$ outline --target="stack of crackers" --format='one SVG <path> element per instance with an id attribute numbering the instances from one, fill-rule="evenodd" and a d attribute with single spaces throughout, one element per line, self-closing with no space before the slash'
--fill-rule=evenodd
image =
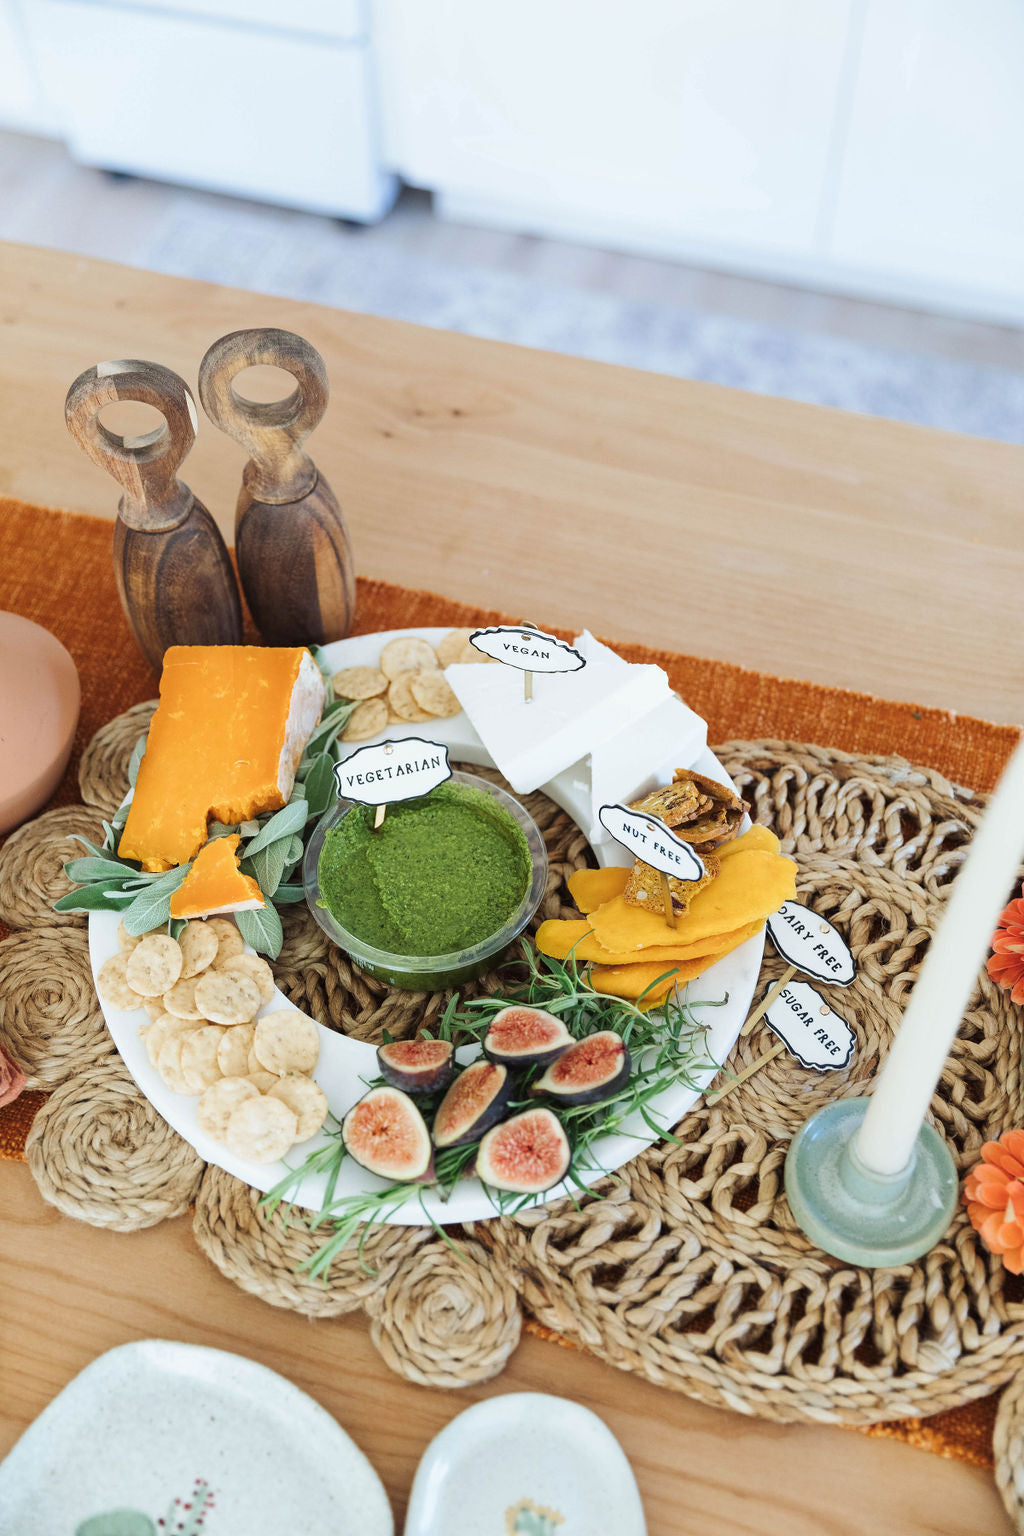
<path id="1" fill-rule="evenodd" d="M 189 921 L 176 940 L 162 931 L 139 937 L 128 934 L 122 921 L 118 928 L 119 952 L 104 963 L 97 978 L 100 995 L 115 1008 L 146 1010 L 151 1022 L 139 1029 L 150 1061 L 167 1087 L 175 1093 L 201 1095 L 197 1111 L 200 1128 L 239 1157 L 258 1163 L 274 1162 L 321 1129 L 328 1111 L 327 1097 L 311 1077 L 319 1057 L 319 1028 L 299 1010 L 287 1009 L 256 1017 L 274 998 L 273 974 L 266 960 L 246 952 L 237 925 L 225 918 Z"/>
<path id="2" fill-rule="evenodd" d="M 426 722 L 432 719 L 453 717 L 461 712 L 461 704 L 443 676 L 443 668 L 453 664 L 488 663 L 492 661 L 468 643 L 472 629 L 453 629 L 436 647 L 418 637 L 399 637 L 387 643 L 381 651 L 377 667 L 360 666 L 343 669 L 332 678 L 337 698 L 359 702 L 340 738 L 345 742 L 365 741 L 383 732 L 389 724 Z"/>

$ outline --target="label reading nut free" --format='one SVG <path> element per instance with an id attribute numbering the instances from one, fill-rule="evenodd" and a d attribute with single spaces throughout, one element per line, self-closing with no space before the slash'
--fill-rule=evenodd
<path id="1" fill-rule="evenodd" d="M 408 737 L 363 747 L 334 767 L 340 797 L 361 804 L 379 806 L 423 796 L 450 778 L 452 773 L 447 746 L 417 737 Z"/>
<path id="2" fill-rule="evenodd" d="M 659 819 L 631 809 L 621 803 L 612 803 L 600 807 L 599 820 L 612 837 L 636 857 L 660 872 L 684 880 L 697 880 L 705 874 L 703 863 L 690 846 L 680 839 Z"/>
<path id="3" fill-rule="evenodd" d="M 475 648 L 491 658 L 523 671 L 539 673 L 564 673 L 578 671 L 587 664 L 583 655 L 571 645 L 545 632 L 526 626 L 504 625 L 478 630 L 470 636 L 470 642 Z"/>

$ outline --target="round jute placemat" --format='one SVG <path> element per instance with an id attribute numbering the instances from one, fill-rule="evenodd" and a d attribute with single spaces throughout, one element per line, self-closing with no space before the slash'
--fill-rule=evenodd
<path id="1" fill-rule="evenodd" d="M 1014 1377 L 1000 1400 L 994 1430 L 995 1478 L 1005 1507 L 1018 1532 L 1024 1532 L 1024 1369 Z"/>
<path id="2" fill-rule="evenodd" d="M 930 1415 L 988 1393 L 1012 1376 L 1024 1357 L 1024 1286 L 985 1252 L 961 1210 L 941 1243 L 916 1264 L 870 1272 L 828 1259 L 795 1228 L 782 1189 L 782 1167 L 791 1135 L 813 1110 L 836 1096 L 861 1094 L 884 1054 L 948 889 L 983 807 L 983 800 L 895 757 L 860 758 L 796 742 L 731 742 L 716 750 L 758 819 L 773 827 L 798 863 L 798 894 L 845 933 L 858 960 L 858 978 L 843 994 L 842 1010 L 857 1034 L 857 1051 L 845 1070 L 820 1077 L 781 1055 L 717 1105 L 698 1104 L 669 1141 L 643 1152 L 578 1206 L 568 1201 L 451 1233 L 459 1254 L 428 1228 L 391 1228 L 359 1234 L 336 1256 L 325 1282 L 311 1282 L 300 1270 L 323 1238 L 294 1213 L 267 1216 L 254 1190 L 208 1167 L 195 1194 L 194 1232 L 201 1248 L 235 1283 L 273 1304 L 324 1317 L 362 1306 L 384 1358 L 409 1379 L 453 1386 L 498 1373 L 519 1336 L 519 1309 L 618 1366 L 714 1404 L 775 1419 L 857 1423 Z M 962 1169 L 975 1160 L 982 1141 L 1022 1122 L 1022 1015 L 983 973 L 930 1111 Z M 357 972 L 327 943 L 303 909 L 292 908 L 275 974 L 283 992 L 325 1024 L 370 1039 L 411 1032 L 437 1014 L 445 997 L 395 993 Z M 581 832 L 543 796 L 527 797 L 544 830 L 554 870 L 542 914 L 570 911 L 562 880 L 588 856 Z M 103 771 L 123 774 L 140 726 L 134 711 L 103 731 L 84 790 L 108 808 L 114 798 Z M 84 935 L 64 925 L 43 941 L 53 975 L 76 973 L 70 993 L 81 1002 Z M 113 1208 L 130 1192 L 98 1134 L 78 1134 L 79 1157 L 97 1159 Z M 17 1057 L 30 1048 L 40 1071 L 53 1034 L 14 1029 L 0 1002 L 0 1032 Z M 765 1051 L 768 1033 L 760 1028 L 738 1043 L 727 1065 L 736 1074 Z M 14 852 L 0 851 L 0 886 L 19 883 L 6 861 L 35 857 L 31 825 Z M 101 1120 L 120 1112 L 128 1087 L 120 1077 L 117 1102 L 92 1094 L 89 1113 Z M 54 1177 L 48 1157 L 46 1195 L 75 1207 L 71 1181 Z M 769 953 L 760 986 L 782 972 Z M 74 1079 L 73 1061 L 65 1056 L 54 1077 Z M 77 1213 L 96 1221 L 95 1208 L 79 1204 Z M 154 1133 L 153 1163 L 166 1158 Z"/>

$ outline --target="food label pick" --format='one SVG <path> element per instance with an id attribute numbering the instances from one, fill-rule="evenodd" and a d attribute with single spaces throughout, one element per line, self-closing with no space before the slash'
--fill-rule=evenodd
<path id="1" fill-rule="evenodd" d="M 845 941 L 832 924 L 804 905 L 788 900 L 767 921 L 768 933 L 778 953 L 795 969 L 820 981 L 845 987 L 855 979 L 855 964 L 850 950 Z"/>
<path id="2" fill-rule="evenodd" d="M 409 737 L 367 746 L 356 751 L 334 767 L 340 797 L 365 805 L 380 806 L 424 796 L 452 776 L 447 746 L 418 737 Z"/>
<path id="3" fill-rule="evenodd" d="M 635 856 L 661 873 L 685 880 L 697 880 L 705 874 L 704 865 L 690 846 L 679 838 L 661 821 L 648 814 L 635 811 L 621 803 L 612 803 L 601 806 L 598 819 L 611 836 Z"/>
<path id="4" fill-rule="evenodd" d="M 532 681 L 534 673 L 568 673 L 577 671 L 586 665 L 586 658 L 572 646 L 527 623 L 519 625 L 501 625 L 475 631 L 470 636 L 470 642 L 475 648 L 491 658 L 522 671 L 524 675 L 524 702 L 532 699 Z"/>
<path id="5" fill-rule="evenodd" d="M 814 988 L 804 982 L 791 982 L 766 1009 L 765 1017 L 769 1026 L 794 1056 L 806 1067 L 822 1072 L 845 1067 L 853 1056 L 854 1036 L 850 1027 Z"/>

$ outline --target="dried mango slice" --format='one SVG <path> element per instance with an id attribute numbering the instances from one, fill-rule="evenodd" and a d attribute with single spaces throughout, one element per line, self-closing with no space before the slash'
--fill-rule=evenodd
<path id="1" fill-rule="evenodd" d="M 642 998 L 644 1007 L 652 1006 L 666 997 L 674 986 L 684 984 L 697 978 L 751 935 L 745 934 L 724 945 L 712 954 L 679 964 L 676 973 L 661 986 L 653 986 L 669 967 L 662 961 L 650 961 L 612 966 L 593 966 L 588 974 L 595 991 L 634 1000 Z M 653 990 L 645 997 L 648 988 Z"/>
<path id="2" fill-rule="evenodd" d="M 688 945 L 667 943 L 663 946 L 645 948 L 641 951 L 610 951 L 600 944 L 588 921 L 547 920 L 538 929 L 535 941 L 539 950 L 552 958 L 565 959 L 571 951 L 579 964 L 590 962 L 608 966 L 628 964 L 643 961 L 659 962 L 666 966 L 707 956 L 750 937 L 761 929 L 764 920 L 759 920 L 730 933 L 717 935 Z M 666 926 L 663 931 L 667 940 L 671 931 Z"/>
<path id="3" fill-rule="evenodd" d="M 729 842 L 722 845 L 715 850 L 715 855 L 720 862 L 741 852 L 764 851 L 779 855 L 780 845 L 778 837 L 767 827 L 761 824 L 754 824 L 748 830 Z"/>
<path id="4" fill-rule="evenodd" d="M 795 863 L 770 853 L 756 850 L 737 854 L 723 861 L 719 877 L 695 897 L 687 913 L 678 919 L 674 937 L 680 944 L 689 944 L 719 934 L 732 932 L 747 924 L 767 917 L 795 895 Z M 628 905 L 621 895 L 595 909 L 588 917 L 600 944 L 612 951 L 638 951 L 647 946 L 665 947 L 668 926 L 664 918 Z"/>
<path id="5" fill-rule="evenodd" d="M 586 913 L 622 894 L 630 875 L 630 866 L 610 866 L 599 869 L 581 869 L 569 876 L 568 885 L 573 899 L 581 912 Z M 741 852 L 762 851 L 778 854 L 780 845 L 777 836 L 768 828 L 760 824 L 755 824 L 745 832 L 716 850 L 715 857 L 720 861 Z"/>

